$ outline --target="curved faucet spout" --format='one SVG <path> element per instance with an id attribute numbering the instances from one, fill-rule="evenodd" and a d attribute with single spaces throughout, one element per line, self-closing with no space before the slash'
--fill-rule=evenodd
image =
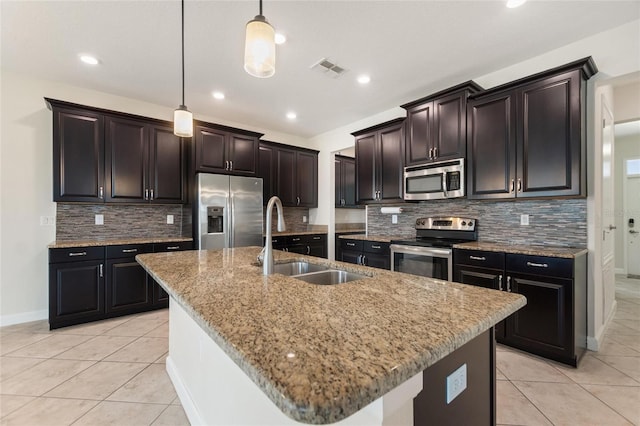
<path id="1" fill-rule="evenodd" d="M 263 275 L 269 275 L 273 273 L 273 263 L 272 232 L 271 228 L 272 218 L 272 214 L 274 206 L 277 208 L 278 219 L 277 224 L 277 229 L 280 233 L 286 230 L 286 225 L 284 220 L 283 209 L 281 201 L 276 195 L 270 198 L 267 204 L 266 211 L 266 221 L 265 226 L 266 230 L 265 245 L 263 251 Z"/>

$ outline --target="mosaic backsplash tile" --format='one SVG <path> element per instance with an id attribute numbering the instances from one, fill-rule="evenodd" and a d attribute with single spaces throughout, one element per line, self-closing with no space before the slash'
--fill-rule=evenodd
<path id="1" fill-rule="evenodd" d="M 56 241 L 99 239 L 190 237 L 192 232 L 189 226 L 188 233 L 183 233 L 183 207 L 179 205 L 135 205 L 91 204 L 73 204 L 57 203 L 56 226 Z M 95 225 L 95 214 L 102 214 L 104 218 L 104 225 Z M 172 225 L 167 224 L 167 215 L 174 215 L 174 221 Z"/>
<path id="2" fill-rule="evenodd" d="M 398 224 L 391 224 L 391 214 L 380 214 L 380 206 L 370 205 L 367 209 L 368 235 L 394 235 L 410 237 L 416 236 L 414 226 L 416 218 L 434 216 L 456 216 L 478 218 L 478 240 L 483 241 L 490 241 L 509 244 L 548 245 L 567 247 L 587 247 L 587 204 L 586 199 L 495 201 L 460 200 L 436 200 L 414 204 L 397 204 L 405 210 L 398 217 Z M 520 214 L 529 214 L 530 225 L 525 226 L 520 225 Z"/>
<path id="3" fill-rule="evenodd" d="M 285 222 L 287 230 L 287 232 L 306 232 L 308 229 L 309 209 L 300 207 L 284 207 L 283 209 Z M 277 208 L 274 208 L 273 214 L 273 218 L 271 226 L 273 232 L 277 232 Z M 263 223 L 266 223 L 266 208 L 264 211 Z M 303 222 L 303 216 L 307 216 L 307 223 Z"/>

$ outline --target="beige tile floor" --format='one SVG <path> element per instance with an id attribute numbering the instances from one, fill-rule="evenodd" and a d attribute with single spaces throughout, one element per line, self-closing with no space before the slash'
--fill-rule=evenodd
<path id="1" fill-rule="evenodd" d="M 47 321 L 41 321 L 0 328 L 0 425 L 177 425 L 189 424 L 165 370 L 164 362 L 168 345 L 168 311 L 164 310 L 49 331 Z M 602 350 L 598 353 L 590 352 L 576 369 L 502 346 L 498 346 L 497 423 L 503 425 L 640 425 L 640 281 L 618 277 L 617 284 L 618 309 L 613 323 L 608 330 Z"/>

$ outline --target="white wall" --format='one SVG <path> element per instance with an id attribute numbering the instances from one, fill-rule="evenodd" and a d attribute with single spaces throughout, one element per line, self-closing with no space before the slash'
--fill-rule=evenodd
<path id="1" fill-rule="evenodd" d="M 173 107 L 162 106 L 48 81 L 35 79 L 3 71 L 1 75 L 0 190 L 0 325 L 48 318 L 48 260 L 47 245 L 55 240 L 55 226 L 40 226 L 40 216 L 55 216 L 56 210 L 52 198 L 52 113 L 46 108 L 43 96 L 76 103 L 167 120 L 172 120 Z M 307 146 L 307 141 L 297 137 L 196 114 L 196 118 L 264 133 L 268 139 L 293 145 Z"/>
<path id="2" fill-rule="evenodd" d="M 624 220 L 624 187 L 623 182 L 625 179 L 624 161 L 629 158 L 640 158 L 640 135 L 631 135 L 621 138 L 616 138 L 615 143 L 615 163 L 614 167 L 615 181 L 615 223 L 616 227 L 615 236 L 615 265 L 618 273 L 626 273 L 625 243 L 624 238 L 628 228 Z M 640 223 L 640 218 L 637 218 L 638 222 Z"/>
<path id="3" fill-rule="evenodd" d="M 640 119 L 640 86 L 639 75 L 633 75 L 629 77 L 635 78 L 635 82 L 627 84 L 623 84 L 614 88 L 614 100 L 615 118 L 617 124 Z"/>

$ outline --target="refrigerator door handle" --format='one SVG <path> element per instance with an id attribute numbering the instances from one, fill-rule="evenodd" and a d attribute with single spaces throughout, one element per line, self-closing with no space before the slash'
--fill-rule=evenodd
<path id="1" fill-rule="evenodd" d="M 233 191 L 230 191 L 229 196 L 230 203 L 229 218 L 229 225 L 228 229 L 229 235 L 229 248 L 233 248 L 235 245 L 234 224 L 235 222 L 235 211 L 234 198 Z"/>

